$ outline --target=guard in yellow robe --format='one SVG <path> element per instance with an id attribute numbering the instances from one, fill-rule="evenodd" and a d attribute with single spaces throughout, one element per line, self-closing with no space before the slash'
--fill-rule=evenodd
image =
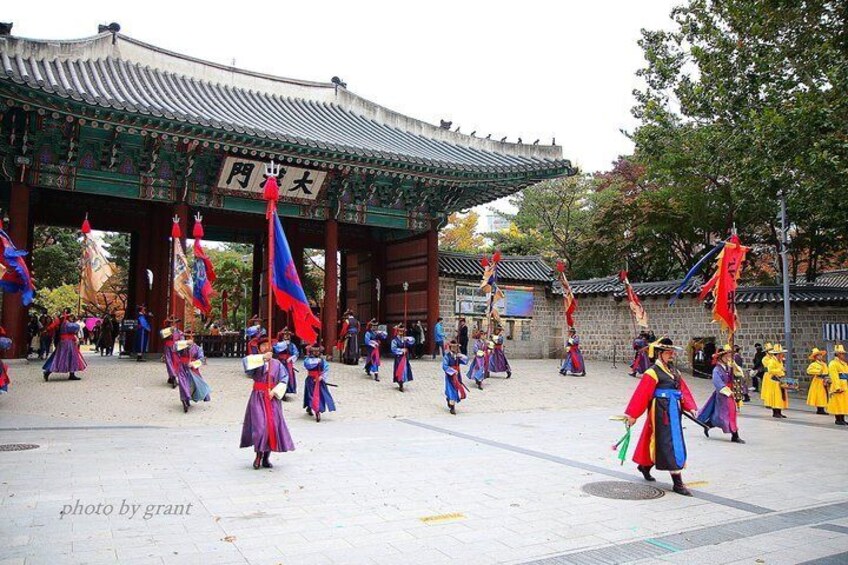
<path id="1" fill-rule="evenodd" d="M 828 413 L 835 415 L 835 425 L 846 425 L 845 416 L 848 412 L 848 361 L 846 361 L 846 350 L 842 344 L 837 344 L 834 349 L 835 357 L 829 364 L 830 391 L 830 399 L 827 406 Z"/>
<path id="2" fill-rule="evenodd" d="M 771 352 L 774 346 L 770 342 L 766 342 L 764 348 L 765 355 L 761 362 L 763 368 L 767 373 L 769 364 L 774 358 Z M 760 386 L 760 397 L 765 403 L 765 396 L 768 385 L 764 372 L 762 376 Z"/>
<path id="3" fill-rule="evenodd" d="M 808 359 L 813 362 L 807 367 L 807 373 L 811 378 L 806 404 L 817 408 L 817 414 L 827 415 L 825 408 L 828 403 L 829 369 L 826 360 L 826 351 L 814 347 Z"/>
<path id="4" fill-rule="evenodd" d="M 782 409 L 788 409 L 789 405 L 788 394 L 787 389 L 782 386 L 785 375 L 784 361 L 786 352 L 779 343 L 773 347 L 771 351 L 771 359 L 765 359 L 763 363 L 767 371 L 764 377 L 764 382 L 762 390 L 763 404 L 773 410 L 773 417 L 778 418 L 787 418 L 782 413 Z"/>

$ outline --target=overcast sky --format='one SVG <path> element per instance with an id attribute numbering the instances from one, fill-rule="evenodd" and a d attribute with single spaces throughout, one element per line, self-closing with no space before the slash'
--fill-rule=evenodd
<path id="1" fill-rule="evenodd" d="M 389 108 L 435 124 L 446 118 L 464 132 L 501 139 L 550 142 L 554 136 L 568 158 L 585 171 L 605 170 L 618 155 L 630 152 L 631 144 L 619 130 L 633 128 L 631 91 L 639 84 L 634 73 L 644 64 L 637 42 L 641 28 L 669 27 L 669 12 L 680 0 L 512 1 L 508 2 L 448 1 L 390 2 L 364 1 L 252 2 L 186 2 L 150 0 L 123 2 L 6 2 L 1 18 L 14 22 L 13 35 L 35 38 L 64 39 L 92 36 L 100 23 L 118 22 L 125 34 L 154 45 L 220 63 L 292 78 L 327 81 L 335 74 L 347 82 L 349 90 Z"/>

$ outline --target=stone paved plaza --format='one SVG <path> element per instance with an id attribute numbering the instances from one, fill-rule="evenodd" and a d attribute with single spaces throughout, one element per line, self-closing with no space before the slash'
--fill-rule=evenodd
<path id="1" fill-rule="evenodd" d="M 79 383 L 58 375 L 43 383 L 37 362 L 11 364 L 12 391 L 0 399 L 0 444 L 37 443 L 37 450 L 0 452 L 0 563 L 204 563 L 310 564 L 567 563 L 848 563 L 848 430 L 832 426 L 832 419 L 805 411 L 797 398 L 787 420 L 777 422 L 759 405 L 746 406 L 739 424 L 746 445 L 732 444 L 716 429 L 709 440 L 688 424 L 689 467 L 684 476 L 696 494 L 691 499 L 671 494 L 668 474 L 656 472 L 665 496 L 648 500 L 616 500 L 587 494 L 582 487 L 601 481 L 644 485 L 632 462 L 620 467 L 610 447 L 624 429 L 608 417 L 621 412 L 636 382 L 620 367 L 590 362 L 586 379 L 558 377 L 555 361 L 515 361 L 513 379 L 491 378 L 482 392 L 472 389 L 454 417 L 446 412 L 437 362 L 427 360 L 414 363 L 416 378 L 402 394 L 388 382 L 388 369 L 380 384 L 367 379 L 361 369 L 332 364 L 338 410 L 317 423 L 303 414 L 299 398 L 285 403 L 285 413 L 298 450 L 274 456 L 275 469 L 254 471 L 251 451 L 238 449 L 241 421 L 250 386 L 237 360 L 211 360 L 203 372 L 213 388 L 212 402 L 183 413 L 176 391 L 167 386 L 162 363 L 88 357 L 90 365 Z M 709 382 L 689 378 L 699 404 L 707 398 Z"/>

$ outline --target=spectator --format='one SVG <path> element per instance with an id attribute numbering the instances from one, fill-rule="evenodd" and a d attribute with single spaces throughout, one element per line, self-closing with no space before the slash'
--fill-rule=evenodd
<path id="1" fill-rule="evenodd" d="M 438 354 L 440 358 L 444 356 L 444 343 L 445 337 L 443 323 L 443 318 L 439 316 L 433 330 L 434 344 L 433 359 L 435 359 L 437 354 Z"/>

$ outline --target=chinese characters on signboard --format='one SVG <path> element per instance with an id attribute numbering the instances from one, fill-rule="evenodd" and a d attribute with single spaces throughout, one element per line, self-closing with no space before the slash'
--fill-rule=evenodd
<path id="1" fill-rule="evenodd" d="M 216 185 L 219 189 L 236 191 L 262 195 L 266 178 L 266 163 L 232 156 L 226 156 Z M 277 176 L 281 199 L 316 200 L 326 176 L 327 172 L 290 166 L 282 165 Z"/>

